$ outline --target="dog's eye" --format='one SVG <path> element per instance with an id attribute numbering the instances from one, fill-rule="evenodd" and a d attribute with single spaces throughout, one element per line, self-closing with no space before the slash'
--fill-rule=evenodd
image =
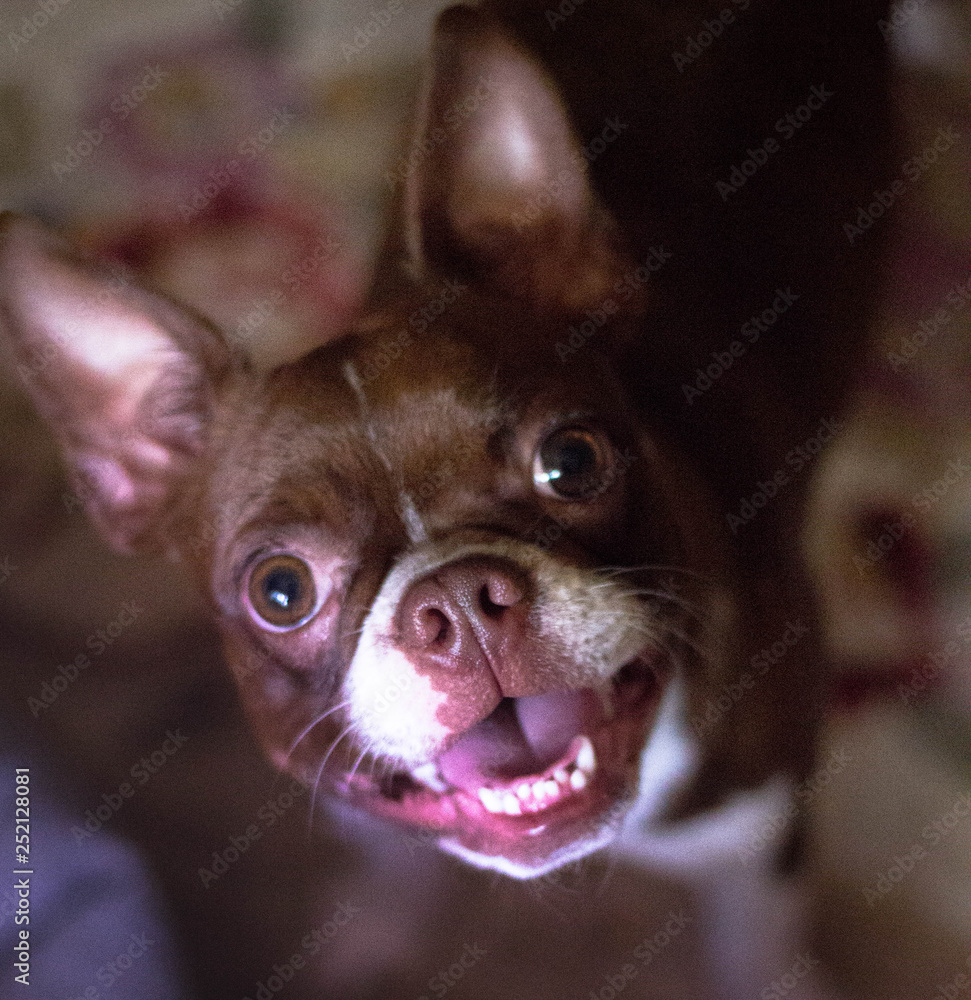
<path id="1" fill-rule="evenodd" d="M 548 495 L 571 500 L 586 499 L 604 490 L 612 479 L 609 446 L 602 436 L 582 428 L 556 430 L 543 441 L 534 460 L 533 478 L 538 489 Z"/>
<path id="2" fill-rule="evenodd" d="M 317 595 L 312 571 L 305 561 L 290 555 L 275 555 L 267 558 L 256 565 L 249 577 L 248 592 L 249 604 L 262 623 L 274 629 L 284 630 L 294 628 L 305 622 L 316 611 Z"/>

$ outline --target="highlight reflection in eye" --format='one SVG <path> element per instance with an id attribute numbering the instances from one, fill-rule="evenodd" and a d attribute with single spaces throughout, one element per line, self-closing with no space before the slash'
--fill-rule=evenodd
<path id="1" fill-rule="evenodd" d="M 318 606 L 317 591 L 312 570 L 304 560 L 290 554 L 277 554 L 269 557 L 258 563 L 250 573 L 247 589 L 248 604 L 259 624 L 274 630 L 289 630 L 304 624 L 316 611 Z"/>
<path id="2" fill-rule="evenodd" d="M 567 428 L 555 431 L 544 439 L 534 458 L 533 479 L 538 489 L 546 495 L 569 500 L 585 500 L 601 492 L 611 481 L 611 450 L 603 435 L 583 428 Z"/>

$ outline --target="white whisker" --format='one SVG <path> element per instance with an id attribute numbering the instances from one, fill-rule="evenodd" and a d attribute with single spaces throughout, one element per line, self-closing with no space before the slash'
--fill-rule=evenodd
<path id="1" fill-rule="evenodd" d="M 374 745 L 374 741 L 369 741 L 353 765 L 348 774 L 348 778 L 353 778 L 362 762 L 365 757 Z"/>
<path id="2" fill-rule="evenodd" d="M 347 707 L 350 703 L 350 700 L 345 700 L 315 718 L 299 735 L 294 741 L 286 755 L 287 762 L 299 744 L 309 733 L 316 725 L 335 712 Z"/>

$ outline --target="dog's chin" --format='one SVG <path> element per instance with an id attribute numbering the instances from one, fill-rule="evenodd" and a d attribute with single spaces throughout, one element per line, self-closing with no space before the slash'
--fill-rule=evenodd
<path id="1" fill-rule="evenodd" d="M 435 836 L 442 848 L 478 867 L 493 869 L 517 878 L 536 877 L 602 847 L 611 840 L 636 792 L 641 754 L 657 712 L 669 671 L 656 654 L 643 654 L 624 665 L 602 689 L 561 690 L 526 698 L 505 698 L 488 718 L 463 734 L 435 759 L 416 769 L 394 771 L 379 778 L 357 772 L 337 779 L 337 792 L 368 811 Z"/>

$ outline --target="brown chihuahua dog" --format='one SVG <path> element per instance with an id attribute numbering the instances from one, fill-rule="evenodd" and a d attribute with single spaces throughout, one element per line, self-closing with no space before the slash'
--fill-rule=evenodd
<path id="1" fill-rule="evenodd" d="M 250 717 L 279 766 L 383 816 L 435 832 L 443 846 L 476 864 L 527 878 L 607 843 L 637 793 L 654 793 L 639 764 L 662 704 L 702 748 L 692 793 L 668 811 L 684 813 L 779 770 L 805 770 L 822 679 L 807 588 L 794 554 L 810 459 L 835 429 L 841 390 L 864 326 L 877 238 L 853 249 L 840 228 L 882 179 L 884 69 L 874 3 L 827 13 L 735 0 L 709 25 L 707 5 L 644 3 L 548 6 L 523 0 L 449 9 L 440 18 L 413 147 L 390 176 L 400 185 L 396 220 L 367 308 L 349 333 L 266 375 L 255 372 L 206 321 L 71 254 L 33 222 L 6 216 L 0 248 L 3 316 L 30 394 L 56 431 L 94 520 L 117 548 L 162 551 L 191 562 L 212 602 Z M 785 650 L 762 672 L 754 661 L 781 643 Z"/>

